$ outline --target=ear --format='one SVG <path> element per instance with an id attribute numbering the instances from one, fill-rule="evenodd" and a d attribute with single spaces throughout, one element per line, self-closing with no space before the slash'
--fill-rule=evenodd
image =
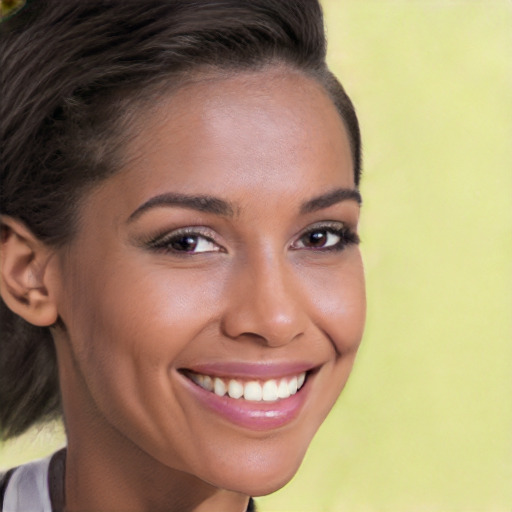
<path id="1" fill-rule="evenodd" d="M 52 261 L 55 265 L 55 252 L 36 238 L 22 222 L 7 216 L 0 216 L 0 226 L 1 230 L 0 243 L 0 293 L 5 304 L 15 313 L 30 323 L 37 326 L 50 326 L 57 321 L 58 315 L 55 301 L 50 292 L 52 277 Z"/>

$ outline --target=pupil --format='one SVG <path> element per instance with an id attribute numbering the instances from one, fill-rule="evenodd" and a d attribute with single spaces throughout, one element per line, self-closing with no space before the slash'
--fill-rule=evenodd
<path id="1" fill-rule="evenodd" d="M 190 236 L 183 236 L 173 241 L 172 245 L 173 249 L 181 251 L 193 251 L 197 245 L 197 241 L 196 237 Z"/>
<path id="2" fill-rule="evenodd" d="M 314 232 L 309 235 L 309 242 L 311 246 L 317 247 L 322 246 L 325 244 L 326 240 L 326 233 L 324 232 Z"/>

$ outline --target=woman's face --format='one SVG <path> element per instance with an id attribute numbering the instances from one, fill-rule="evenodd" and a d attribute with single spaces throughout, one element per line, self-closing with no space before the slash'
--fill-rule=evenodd
<path id="1" fill-rule="evenodd" d="M 108 430 L 111 439 L 118 436 L 159 464 L 187 473 L 215 486 L 255 495 L 269 493 L 286 483 L 297 470 L 312 437 L 335 402 L 348 377 L 363 331 L 365 300 L 363 269 L 356 236 L 359 214 L 349 142 L 342 121 L 324 90 L 314 80 L 281 67 L 234 77 L 203 80 L 187 85 L 148 113 L 128 148 L 128 163 L 122 171 L 102 183 L 83 200 L 77 236 L 61 255 L 62 283 L 58 297 L 58 310 L 67 330 L 57 338 L 65 411 L 71 442 Z"/>

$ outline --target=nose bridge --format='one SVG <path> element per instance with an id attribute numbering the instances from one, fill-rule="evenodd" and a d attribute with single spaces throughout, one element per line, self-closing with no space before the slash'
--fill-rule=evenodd
<path id="1" fill-rule="evenodd" d="M 300 298 L 295 281 L 295 274 L 286 259 L 277 255 L 266 254 L 244 262 L 239 265 L 233 277 L 234 286 L 230 295 L 230 304 L 225 313 L 224 322 L 224 328 L 229 336 L 235 338 L 245 335 L 259 336 L 267 345 L 276 346 L 286 344 L 301 334 L 305 328 L 306 313 Z"/>

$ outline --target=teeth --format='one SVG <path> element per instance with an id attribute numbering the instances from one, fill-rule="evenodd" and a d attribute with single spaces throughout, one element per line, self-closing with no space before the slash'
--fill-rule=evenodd
<path id="1" fill-rule="evenodd" d="M 262 388 L 262 397 L 264 401 L 274 401 L 278 399 L 278 391 L 277 382 L 274 380 L 270 380 L 266 382 L 265 382 Z"/>
<path id="2" fill-rule="evenodd" d="M 210 376 L 206 375 L 204 375 L 203 378 L 203 382 L 202 387 L 207 390 L 209 391 L 213 391 L 213 382 Z"/>
<path id="3" fill-rule="evenodd" d="M 252 401 L 261 401 L 263 393 L 261 385 L 258 382 L 252 381 L 245 384 L 244 391 L 244 399 Z"/>
<path id="4" fill-rule="evenodd" d="M 212 377 L 205 375 L 190 373 L 190 377 L 193 381 L 204 389 L 214 393 L 221 397 L 227 394 L 231 398 L 238 399 L 242 398 L 249 401 L 263 401 L 270 402 L 287 398 L 293 395 L 303 386 L 307 374 L 304 372 L 296 376 L 284 378 L 278 380 L 272 379 L 263 382 L 255 381 L 242 382 L 236 379 L 224 379 L 217 377 Z"/>
<path id="5" fill-rule="evenodd" d="M 290 395 L 290 393 L 287 381 L 285 379 L 281 379 L 279 383 L 278 390 L 278 398 L 288 398 Z"/>
<path id="6" fill-rule="evenodd" d="M 219 396 L 224 396 L 226 393 L 227 389 L 225 384 L 223 380 L 219 378 L 215 378 L 214 381 L 214 393 Z"/>
<path id="7" fill-rule="evenodd" d="M 298 382 L 297 377 L 293 377 L 288 383 L 288 386 L 290 395 L 292 395 L 296 393 L 298 388 Z"/>
<path id="8" fill-rule="evenodd" d="M 233 379 L 229 381 L 228 390 L 228 395 L 232 398 L 238 399 L 238 398 L 242 397 L 244 393 L 244 389 L 243 385 L 239 382 Z"/>

